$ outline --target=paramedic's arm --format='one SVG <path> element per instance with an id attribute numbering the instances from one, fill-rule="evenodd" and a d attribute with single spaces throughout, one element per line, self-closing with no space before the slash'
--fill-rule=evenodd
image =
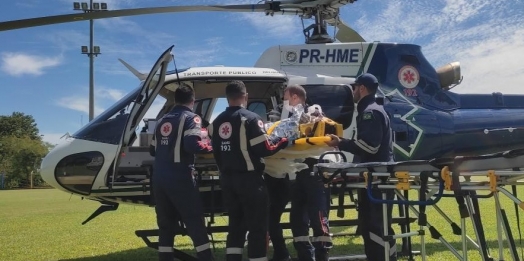
<path id="1" fill-rule="evenodd" d="M 288 145 L 288 141 L 287 138 L 276 138 L 271 140 L 264 129 L 263 121 L 259 118 L 252 118 L 254 119 L 249 119 L 242 123 L 246 125 L 245 127 L 247 131 L 247 141 L 252 150 L 257 156 L 261 157 L 265 157 L 273 155 Z"/>
<path id="2" fill-rule="evenodd" d="M 184 126 L 183 141 L 185 151 L 192 154 L 209 153 L 213 151 L 211 145 L 201 140 L 201 118 L 196 115 L 192 117 L 186 117 Z"/>
<path id="3" fill-rule="evenodd" d="M 338 146 L 341 151 L 346 151 L 356 155 L 376 154 L 379 150 L 383 135 L 384 128 L 383 123 L 384 121 L 380 112 L 374 111 L 367 111 L 362 116 L 362 120 L 357 123 L 357 135 L 356 139 L 346 139 L 330 136 L 333 140 L 325 143 L 331 146 Z"/>
<path id="4" fill-rule="evenodd" d="M 220 142 L 219 137 L 213 138 L 214 124 L 216 120 L 215 118 L 215 121 L 209 125 L 208 130 L 208 134 L 211 139 L 211 142 L 213 150 L 213 156 L 218 167 L 220 172 L 222 172 L 220 169 L 222 165 L 220 155 Z"/>

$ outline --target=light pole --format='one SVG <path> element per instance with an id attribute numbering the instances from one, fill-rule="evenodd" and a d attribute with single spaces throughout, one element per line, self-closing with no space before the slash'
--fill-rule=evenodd
<path id="1" fill-rule="evenodd" d="M 90 18 L 90 43 L 89 48 L 86 46 L 81 46 L 81 54 L 87 54 L 89 58 L 89 122 L 94 118 L 94 57 L 100 54 L 100 46 L 94 46 L 94 21 Z M 90 0 L 90 3 L 84 2 L 74 2 L 73 5 L 74 10 L 80 10 L 85 13 L 97 11 L 107 11 L 107 3 L 93 3 L 93 0 Z"/>

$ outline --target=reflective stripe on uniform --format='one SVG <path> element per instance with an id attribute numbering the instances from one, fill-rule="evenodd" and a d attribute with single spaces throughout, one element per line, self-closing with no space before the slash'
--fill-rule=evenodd
<path id="1" fill-rule="evenodd" d="M 385 242 L 382 238 L 375 234 L 369 231 L 370 239 L 380 245 L 384 248 L 385 246 Z M 396 244 L 392 244 L 394 245 L 390 246 L 389 252 L 390 256 L 394 255 L 395 254 L 397 249 L 396 248 Z"/>
<path id="2" fill-rule="evenodd" d="M 354 143 L 363 150 L 369 153 L 373 154 L 377 153 L 380 147 L 380 143 L 378 147 L 373 147 L 369 145 L 364 141 L 361 139 L 357 140 Z"/>
<path id="3" fill-rule="evenodd" d="M 181 147 L 183 130 L 185 124 L 185 120 L 186 116 L 184 113 L 183 116 L 180 118 L 179 127 L 176 139 L 175 138 L 174 155 L 174 161 L 175 163 L 179 163 L 181 161 L 180 157 L 181 153 Z"/>
<path id="4" fill-rule="evenodd" d="M 199 136 L 201 135 L 201 131 L 198 129 L 189 129 L 184 132 L 184 136 Z"/>
<path id="5" fill-rule="evenodd" d="M 244 158 L 247 167 L 247 171 L 251 171 L 255 169 L 249 155 L 248 151 L 247 136 L 245 125 L 246 118 L 242 116 L 241 120 L 240 131 L 240 149 Z"/>
<path id="6" fill-rule="evenodd" d="M 259 258 L 249 258 L 250 261 L 267 261 L 268 260 L 267 257 L 263 257 Z"/>
<path id="7" fill-rule="evenodd" d="M 173 247 L 159 246 L 158 247 L 158 252 L 166 253 L 173 252 L 174 252 Z"/>
<path id="8" fill-rule="evenodd" d="M 268 135 L 266 134 L 262 134 L 264 135 L 261 135 L 257 137 L 250 140 L 250 145 L 253 146 L 254 146 L 260 143 L 264 142 L 268 140 Z"/>
<path id="9" fill-rule="evenodd" d="M 293 238 L 294 242 L 309 242 L 309 236 L 297 236 L 299 237 L 295 237 Z"/>
<path id="10" fill-rule="evenodd" d="M 206 243 L 204 244 L 203 244 L 199 246 L 195 247 L 195 249 L 197 252 L 201 252 L 210 248 L 210 243 Z"/>
<path id="11" fill-rule="evenodd" d="M 332 242 L 332 238 L 329 236 L 320 236 L 318 237 L 312 237 L 311 240 L 313 242 L 327 242 L 331 243 Z"/>
<path id="12" fill-rule="evenodd" d="M 243 253 L 243 248 L 240 248 L 233 247 L 229 248 L 226 248 L 226 254 L 237 254 L 242 255 Z"/>

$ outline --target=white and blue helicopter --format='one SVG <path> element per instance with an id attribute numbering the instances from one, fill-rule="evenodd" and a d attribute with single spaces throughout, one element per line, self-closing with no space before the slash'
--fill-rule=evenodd
<path id="1" fill-rule="evenodd" d="M 461 82 L 460 63 L 453 62 L 437 69 L 427 61 L 419 46 L 415 44 L 367 42 L 356 32 L 339 19 L 340 8 L 349 4 L 355 4 L 353 0 L 289 0 L 285 1 L 264 1 L 258 4 L 239 5 L 181 6 L 128 9 L 80 14 L 73 14 L 0 22 L 0 31 L 94 19 L 163 13 L 206 11 L 241 12 L 261 12 L 267 15 L 296 15 L 303 19 L 314 19 L 313 24 L 304 30 L 305 44 L 271 46 L 266 49 L 252 67 L 210 66 L 168 70 L 173 57 L 173 45 L 162 53 L 148 74 L 139 72 L 126 62 L 120 61 L 139 79 L 140 84 L 123 98 L 55 147 L 41 162 L 41 175 L 48 184 L 65 192 L 101 202 L 101 206 L 84 224 L 104 211 L 117 209 L 120 203 L 154 206 L 154 197 L 151 193 L 153 159 L 149 154 L 149 145 L 156 122 L 174 106 L 173 91 L 182 84 L 194 87 L 197 98 L 194 109 L 208 125 L 218 99 L 225 97 L 225 85 L 232 80 L 245 81 L 250 100 L 247 108 L 257 113 L 268 122 L 272 121 L 267 112 L 282 107 L 283 89 L 288 84 L 300 84 L 307 90 L 309 104 L 319 104 L 326 116 L 343 125 L 343 137 L 350 138 L 354 133 L 355 108 L 351 86 L 356 76 L 365 72 L 373 73 L 380 80 L 380 89 L 376 99 L 383 104 L 391 119 L 394 133 L 394 151 L 397 160 L 418 160 L 461 155 L 472 156 L 524 148 L 524 118 L 524 96 L 495 94 L 487 95 L 454 93 L 449 90 Z M 197 158 L 196 167 L 201 175 L 200 186 L 207 216 L 227 214 L 221 205 L 217 171 L 213 158 Z M 327 146 L 312 146 L 308 150 L 299 152 L 284 150 L 268 160 L 268 171 L 281 171 L 292 166 L 294 159 L 330 151 Z M 153 119 L 143 119 L 157 97 L 165 99 L 164 106 Z M 338 30 L 334 38 L 327 33 L 328 25 Z M 490 132 L 489 129 L 514 128 L 509 132 Z M 288 114 L 284 109 L 282 119 Z M 144 121 L 144 129 L 138 127 Z M 351 160 L 351 155 L 346 153 L 347 159 Z"/>

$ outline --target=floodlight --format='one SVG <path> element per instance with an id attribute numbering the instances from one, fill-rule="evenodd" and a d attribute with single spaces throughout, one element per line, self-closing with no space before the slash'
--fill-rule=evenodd
<path id="1" fill-rule="evenodd" d="M 101 3 L 101 9 L 103 10 L 107 10 L 107 3 Z"/>
<path id="2" fill-rule="evenodd" d="M 75 2 L 73 3 L 74 9 L 75 10 L 80 10 L 80 3 L 79 2 Z"/>
<path id="3" fill-rule="evenodd" d="M 92 53 L 96 54 L 100 54 L 100 47 L 98 46 L 94 46 L 94 52 Z"/>
<path id="4" fill-rule="evenodd" d="M 99 10 L 100 8 L 100 4 L 98 3 L 93 3 L 93 9 L 95 10 Z"/>
<path id="5" fill-rule="evenodd" d="M 88 52 L 88 47 L 86 46 L 81 46 L 81 50 L 82 54 L 87 54 Z"/>
<path id="6" fill-rule="evenodd" d="M 82 9 L 83 10 L 88 10 L 89 8 L 88 7 L 88 3 L 84 2 L 81 3 Z"/>

